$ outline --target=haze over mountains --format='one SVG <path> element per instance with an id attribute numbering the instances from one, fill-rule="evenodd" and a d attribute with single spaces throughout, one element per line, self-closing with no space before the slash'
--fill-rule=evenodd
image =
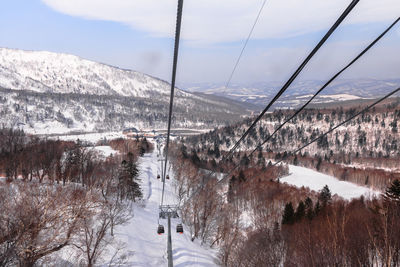
<path id="1" fill-rule="evenodd" d="M 168 110 L 170 86 L 167 82 L 136 71 L 126 70 L 87 60 L 71 55 L 46 52 L 39 52 L 0 48 L 0 100 L 2 104 L 0 110 L 1 117 L 0 123 L 13 126 L 18 125 L 22 126 L 26 129 L 44 133 L 78 131 L 118 130 L 132 126 L 151 129 L 164 128 Z M 210 127 L 239 120 L 242 115 L 250 114 L 249 106 L 244 107 L 241 103 L 217 97 L 190 93 L 177 89 L 174 109 L 174 127 L 196 128 L 205 126 Z"/>
<path id="2" fill-rule="evenodd" d="M 400 79 L 383 80 L 371 79 L 367 79 L 339 80 L 335 81 L 322 92 L 312 103 L 323 103 L 339 101 L 374 98 L 384 95 L 396 88 L 400 86 Z M 184 88 L 191 92 L 202 92 L 206 94 L 221 95 L 235 100 L 253 104 L 264 107 L 268 102 L 278 91 L 285 82 L 260 82 L 248 84 L 232 84 L 226 89 L 223 84 L 213 83 L 190 83 L 184 84 Z M 321 88 L 326 81 L 308 80 L 306 81 L 298 81 L 294 83 L 276 103 L 273 107 L 280 107 L 284 108 L 295 107 L 299 105 L 306 100 L 319 89 Z"/>

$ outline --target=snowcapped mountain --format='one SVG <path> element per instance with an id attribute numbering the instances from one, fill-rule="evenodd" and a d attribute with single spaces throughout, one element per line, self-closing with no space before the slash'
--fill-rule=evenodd
<path id="1" fill-rule="evenodd" d="M 22 125 L 27 131 L 45 133 L 79 131 L 119 130 L 128 127 L 150 128 L 155 129 L 165 127 L 169 104 L 170 84 L 164 81 L 136 71 L 126 70 L 87 60 L 71 55 L 46 52 L 26 51 L 4 48 L 0 48 L 0 112 L 1 116 L 0 123 L 9 126 Z M 237 121 L 251 113 L 249 105 L 215 96 L 211 96 L 203 94 L 194 94 L 178 89 L 175 92 L 173 127 L 198 128 L 211 128 L 218 125 Z"/>
<path id="2" fill-rule="evenodd" d="M 36 92 L 67 93 L 71 93 L 101 95 L 116 95 L 132 97 L 151 97 L 155 94 L 169 94 L 170 86 L 167 82 L 163 81 L 142 73 L 130 70 L 126 70 L 87 60 L 72 55 L 55 53 L 43 51 L 28 51 L 0 48 L 0 86 L 7 88 L 19 90 L 31 90 Z M 182 91 L 178 90 L 177 95 L 188 95 Z"/>

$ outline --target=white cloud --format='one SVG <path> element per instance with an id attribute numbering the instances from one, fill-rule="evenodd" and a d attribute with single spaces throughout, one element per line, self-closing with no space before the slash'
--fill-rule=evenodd
<path id="1" fill-rule="evenodd" d="M 135 29 L 140 30 L 155 36 L 165 37 L 173 36 L 175 24 L 176 6 L 177 0 L 86 0 L 41 0 L 46 4 L 57 11 L 74 16 L 90 19 L 106 20 L 124 23 Z M 198 43 L 215 43 L 241 40 L 246 37 L 263 0 L 185 0 L 182 33 L 182 39 Z M 268 0 L 254 34 L 254 38 L 262 39 L 267 38 L 280 38 L 300 35 L 325 29 L 332 24 L 351 1 L 347 0 Z M 373 23 L 394 20 L 400 13 L 400 0 L 361 0 L 346 20 L 346 24 Z"/>

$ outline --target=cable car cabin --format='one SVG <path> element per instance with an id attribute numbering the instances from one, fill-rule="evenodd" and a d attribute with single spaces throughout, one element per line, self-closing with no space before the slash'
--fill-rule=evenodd
<path id="1" fill-rule="evenodd" d="M 160 179 L 160 175 L 158 173 L 157 178 L 158 179 Z"/>
<path id="2" fill-rule="evenodd" d="M 167 174 L 166 179 L 170 179 L 169 174 L 168 176 Z"/>
<path id="3" fill-rule="evenodd" d="M 158 225 L 157 234 L 160 235 L 164 234 L 165 230 L 164 232 L 164 226 L 162 225 Z"/>
<path id="4" fill-rule="evenodd" d="M 183 228 L 182 224 L 178 224 L 176 228 L 177 233 L 183 234 Z"/>

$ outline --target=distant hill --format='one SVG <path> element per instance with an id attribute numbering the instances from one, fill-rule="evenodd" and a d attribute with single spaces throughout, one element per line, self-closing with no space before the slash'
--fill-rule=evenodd
<path id="1" fill-rule="evenodd" d="M 396 88 L 400 87 L 400 79 L 385 80 L 367 79 L 361 79 L 357 80 L 341 80 L 335 81 L 316 98 L 312 103 L 328 103 L 342 101 L 367 99 L 385 95 Z M 258 82 L 260 83 L 242 84 L 233 84 L 226 89 L 223 84 L 203 83 L 184 84 L 184 88 L 191 92 L 201 92 L 205 94 L 222 95 L 225 97 L 246 103 L 257 105 L 260 107 L 265 107 L 275 94 L 276 94 L 283 84 L 282 82 Z M 292 108 L 300 105 L 304 102 L 323 85 L 326 81 L 311 81 L 304 81 L 294 82 L 292 85 L 276 103 L 273 107 L 288 108 Z"/>
<path id="2" fill-rule="evenodd" d="M 0 112 L 1 116 L 0 123 L 7 126 L 20 126 L 31 132 L 46 133 L 77 131 L 121 130 L 132 126 L 153 129 L 165 128 L 168 110 L 170 87 L 170 83 L 136 71 L 122 69 L 83 59 L 76 56 L 42 51 L 27 51 L 12 49 L 0 48 Z M 173 127 L 188 128 L 211 128 L 219 125 L 233 122 L 250 114 L 254 106 L 219 97 L 190 93 L 176 88 L 174 107 Z"/>

